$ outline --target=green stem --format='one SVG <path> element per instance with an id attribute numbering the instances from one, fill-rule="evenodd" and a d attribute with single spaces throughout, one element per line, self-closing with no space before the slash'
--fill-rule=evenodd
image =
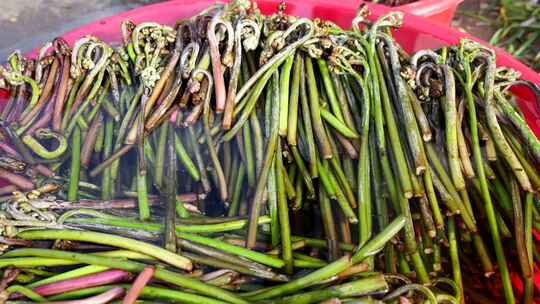
<path id="1" fill-rule="evenodd" d="M 108 267 L 93 265 L 89 265 L 81 267 L 75 269 L 52 276 L 29 284 L 25 287 L 29 288 L 33 288 L 44 285 L 73 278 L 81 277 L 82 276 L 96 273 L 104 271 L 109 269 Z"/>
<path id="2" fill-rule="evenodd" d="M 362 261 L 368 257 L 374 255 L 382 249 L 386 243 L 396 235 L 403 227 L 405 223 L 405 218 L 401 216 L 393 221 L 376 236 L 359 249 L 351 258 L 345 256 L 331 263 L 326 266 L 290 282 L 268 289 L 249 297 L 249 300 L 256 301 L 273 298 L 303 289 L 313 284 L 327 279 Z"/>
<path id="3" fill-rule="evenodd" d="M 33 301 L 41 303 L 43 302 L 47 302 L 47 299 L 30 289 L 23 286 L 17 285 L 12 285 L 5 290 L 8 294 L 17 293 L 23 294 L 26 297 L 32 300 Z"/>
<path id="4" fill-rule="evenodd" d="M 334 220 L 330 200 L 327 193 L 321 187 L 319 190 L 319 201 L 320 209 L 323 225 L 325 235 L 328 249 L 328 259 L 331 261 L 336 259 L 338 255 L 338 239 L 336 230 L 336 226 Z"/>
<path id="5" fill-rule="evenodd" d="M 163 182 L 163 178 L 165 158 L 165 151 L 167 139 L 168 129 L 169 123 L 162 123 L 159 129 L 159 133 L 157 149 L 155 167 L 154 174 L 155 184 L 159 187 L 161 187 Z"/>
<path id="6" fill-rule="evenodd" d="M 359 138 L 359 135 L 353 130 L 349 128 L 346 124 L 342 122 L 335 116 L 327 110 L 321 107 L 320 111 L 321 117 L 329 124 L 338 132 L 344 136 L 348 138 L 355 139 Z"/>
<path id="7" fill-rule="evenodd" d="M 242 188 L 245 176 L 245 167 L 243 163 L 239 164 L 238 174 L 235 180 L 234 188 L 233 188 L 232 192 L 232 196 L 231 203 L 229 207 L 228 216 L 233 216 L 237 214 L 242 194 Z"/>
<path id="8" fill-rule="evenodd" d="M 72 137 L 71 147 L 72 151 L 71 158 L 70 172 L 69 187 L 67 199 L 70 201 L 77 201 L 78 197 L 78 189 L 80 174 L 80 161 L 81 139 L 81 132 L 79 128 L 75 127 Z"/>
<path id="9" fill-rule="evenodd" d="M 350 223 L 355 224 L 359 221 L 354 212 L 345 195 L 339 186 L 335 178 L 328 168 L 328 163 L 325 159 L 322 164 L 318 162 L 319 175 L 321 182 L 323 186 L 330 198 L 335 199 L 338 203 L 341 209 L 345 215 L 348 219 Z M 365 221 L 363 225 L 368 225 Z"/>
<path id="10" fill-rule="evenodd" d="M 147 179 L 146 178 L 147 175 L 145 170 L 138 165 L 137 170 L 136 176 L 137 188 L 138 208 L 139 212 L 139 218 L 142 222 L 150 219 L 150 209 L 148 201 Z M 141 161 L 138 161 L 139 165 Z"/>
<path id="11" fill-rule="evenodd" d="M 275 152 L 277 148 L 279 136 L 278 129 L 279 111 L 279 107 L 273 107 L 272 116 L 272 128 L 271 133 L 266 150 L 265 158 L 260 172 L 252 201 L 250 213 L 250 219 L 248 225 L 246 247 L 249 248 L 253 248 L 256 242 L 257 228 L 257 220 L 259 217 L 264 194 L 267 182 L 268 175 L 274 160 Z M 272 81 L 273 85 L 273 101 L 278 99 L 279 95 L 277 85 L 279 81 L 277 73 L 275 73 Z"/>
<path id="12" fill-rule="evenodd" d="M 114 137 L 113 130 L 114 124 L 111 118 L 106 118 L 105 126 L 103 146 L 103 159 L 108 159 L 111 155 L 113 146 L 113 135 Z M 102 184 L 102 193 L 101 198 L 104 200 L 108 200 L 112 199 L 112 191 L 113 185 L 111 175 L 111 167 L 105 169 L 102 175 L 101 186 Z"/>
<path id="13" fill-rule="evenodd" d="M 459 303 L 464 303 L 465 298 L 464 297 L 462 277 L 459 259 L 459 252 L 456 234 L 455 221 L 454 217 L 448 217 L 448 236 L 450 255 L 453 273 L 453 281 L 457 284 L 458 288 L 458 299 Z"/>
<path id="14" fill-rule="evenodd" d="M 318 58 L 317 62 L 325 90 L 327 96 L 333 113 L 337 119 L 340 123 L 344 124 L 344 119 L 342 114 L 340 105 L 337 98 L 329 71 L 326 59 Z"/>
<path id="15" fill-rule="evenodd" d="M 48 230 L 34 230 L 24 231 L 17 234 L 17 237 L 24 239 L 35 240 L 45 240 L 56 239 L 89 242 L 132 250 L 138 252 L 152 256 L 164 262 L 182 269 L 191 270 L 192 266 L 189 260 L 179 255 L 170 252 L 162 248 L 139 241 L 119 236 L 96 232 L 59 229 L 60 230 Z"/>
<path id="16" fill-rule="evenodd" d="M 377 118 L 377 112 L 383 112 L 386 123 L 386 128 L 394 157 L 396 162 L 399 181 L 404 194 L 408 198 L 412 197 L 413 193 L 411 179 L 408 170 L 407 161 L 406 161 L 399 133 L 396 123 L 396 119 L 394 115 L 394 111 L 390 101 L 387 88 L 386 83 L 382 74 L 382 69 L 379 64 L 374 71 L 377 73 L 381 87 L 381 91 L 383 92 L 381 100 L 382 104 L 382 109 L 374 109 L 375 113 L 374 114 Z M 378 132 L 382 132 L 383 140 L 384 141 L 384 129 Z M 386 153 L 386 148 L 380 152 L 385 155 Z M 376 131 L 379 127 L 376 123 Z M 374 100 L 374 105 L 377 105 Z M 381 146 L 380 142 L 378 146 Z M 384 142 L 382 146 L 385 146 Z"/>
<path id="17" fill-rule="evenodd" d="M 320 290 L 312 291 L 290 296 L 269 303 L 293 303 L 298 304 L 319 303 L 327 299 L 334 298 L 359 297 L 364 296 L 379 291 L 383 291 L 388 289 L 388 285 L 383 275 L 376 275 L 370 277 L 364 278 L 354 281 Z"/>
<path id="18" fill-rule="evenodd" d="M 183 144 L 181 139 L 175 131 L 174 138 L 174 142 L 176 150 L 176 152 L 180 161 L 189 173 L 193 179 L 193 180 L 198 181 L 200 180 L 200 175 L 198 170 L 196 166 L 191 159 Z"/>
<path id="19" fill-rule="evenodd" d="M 189 304 L 198 304 L 202 303 L 215 304 L 225 304 L 230 302 L 218 300 L 203 296 L 198 295 L 191 293 L 179 291 L 167 288 L 150 286 L 144 286 L 142 289 L 139 297 L 143 299 L 149 299 L 155 302 L 156 298 L 165 301 L 170 301 L 181 302 Z M 121 287 L 126 289 L 130 289 L 131 285 L 107 285 L 103 286 L 86 288 L 75 291 L 68 292 L 50 297 L 49 300 L 54 301 L 60 301 L 72 299 L 77 299 L 105 292 L 115 287 Z M 147 304 L 151 302 L 143 302 Z"/>
<path id="20" fill-rule="evenodd" d="M 290 90 L 289 107 L 289 115 L 287 125 L 287 141 L 291 146 L 296 146 L 297 142 L 297 132 L 298 114 L 299 104 L 300 86 L 300 82 L 302 75 L 303 64 L 302 57 L 298 52 L 294 59 L 293 77 Z"/>
<path id="21" fill-rule="evenodd" d="M 243 127 L 242 134 L 243 143 L 244 147 L 244 156 L 245 164 L 247 172 L 247 179 L 249 187 L 255 186 L 256 180 L 256 175 L 254 159 L 253 154 L 254 151 L 252 143 L 251 130 L 249 123 L 245 123 Z"/>
<path id="22" fill-rule="evenodd" d="M 507 303 L 515 303 L 514 295 L 502 244 L 494 208 L 489 191 L 486 175 L 484 169 L 482 155 L 478 133 L 478 127 L 475 100 L 472 91 L 472 72 L 469 64 L 465 64 L 465 69 L 467 80 L 465 90 L 467 105 L 469 112 L 469 127 L 471 135 L 471 139 L 473 148 L 473 153 L 479 180 L 482 197 L 484 201 L 486 213 L 496 255 L 502 279 L 504 295 Z"/>
<path id="23" fill-rule="evenodd" d="M 82 263 L 102 266 L 134 272 L 142 272 L 147 265 L 140 263 L 117 258 L 103 257 L 90 254 L 85 254 L 55 250 L 45 249 L 18 249 L 10 252 L 10 256 L 33 256 L 45 258 L 51 258 L 71 260 L 77 263 Z M 157 267 L 153 277 L 180 287 L 193 290 L 198 292 L 230 303 L 247 304 L 247 302 L 227 291 L 217 287 L 201 282 L 196 279 L 174 272 Z"/>
<path id="24" fill-rule="evenodd" d="M 246 258 L 259 263 L 275 268 L 281 268 L 285 265 L 284 261 L 275 257 L 262 253 L 242 247 L 237 246 L 229 244 L 225 242 L 206 237 L 196 235 L 187 233 L 183 233 L 180 235 L 183 239 L 187 240 L 214 248 Z"/>
<path id="25" fill-rule="evenodd" d="M 313 67 L 312 60 L 309 56 L 305 56 L 305 63 L 309 96 L 309 104 L 313 126 L 316 135 L 318 140 L 323 158 L 328 159 L 332 157 L 332 150 L 322 121 L 320 108 L 320 104 L 317 84 Z"/>
<path id="26" fill-rule="evenodd" d="M 524 213 L 524 227 L 525 243 L 527 254 L 528 261 L 531 266 L 534 264 L 533 257 L 533 233 L 532 229 L 533 215 L 533 207 L 534 194 L 528 192 L 526 195 Z M 525 278 L 524 287 L 523 304 L 530 304 L 534 303 L 534 281 L 533 277 Z M 531 272 L 535 269 L 531 268 Z"/>
<path id="27" fill-rule="evenodd" d="M 283 65 L 280 75 L 280 92 L 279 105 L 280 109 L 279 126 L 279 136 L 286 136 L 288 131 L 289 101 L 290 75 L 293 64 L 294 54 L 289 55 Z"/>
<path id="28" fill-rule="evenodd" d="M 276 171 L 278 200 L 277 201 L 279 223 L 281 239 L 282 253 L 282 257 L 285 264 L 285 271 L 289 274 L 293 274 L 293 260 L 291 242 L 291 230 L 290 225 L 288 204 L 287 200 L 284 177 L 286 173 L 282 170 L 283 164 L 282 154 L 280 145 L 278 143 L 278 148 L 276 151 L 275 161 Z"/>

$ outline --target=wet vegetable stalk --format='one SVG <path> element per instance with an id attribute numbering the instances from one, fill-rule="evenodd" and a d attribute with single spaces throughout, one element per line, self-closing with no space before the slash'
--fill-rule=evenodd
<path id="1" fill-rule="evenodd" d="M 81 38 L 71 48 L 60 37 L 43 47 L 38 58 L 28 59 L 15 52 L 0 70 L 0 81 L 10 94 L 0 116 L 0 178 L 9 183 L 0 189 L 0 241 L 3 245 L 0 267 L 5 270 L 0 289 L 6 299 L 69 303 L 106 303 L 123 298 L 124 304 L 140 300 L 199 303 L 350 303 L 382 301 L 462 303 L 483 295 L 497 301 L 532 303 L 534 296 L 533 275 L 537 254 L 532 235 L 537 226 L 540 143 L 524 120 L 509 89 L 520 83 L 539 93 L 537 86 L 520 80 L 517 72 L 495 65 L 494 52 L 467 39 L 454 46 L 407 54 L 389 33 L 403 21 L 401 13 L 391 13 L 373 22 L 366 19 L 369 13 L 365 6 L 360 7 L 349 31 L 328 22 L 286 15 L 282 4 L 272 16 L 262 16 L 253 2 L 235 1 L 226 5 L 218 4 L 176 24 L 174 28 L 154 22 L 121 23 L 122 44 L 113 47 L 92 36 Z M 510 270 L 522 275 L 524 294 L 517 294 L 511 286 Z M 486 294 L 487 287 L 499 284 L 503 293 Z"/>

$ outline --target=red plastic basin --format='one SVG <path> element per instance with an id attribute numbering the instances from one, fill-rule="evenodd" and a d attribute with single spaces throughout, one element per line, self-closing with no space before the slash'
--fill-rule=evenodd
<path id="1" fill-rule="evenodd" d="M 391 10 L 398 10 L 407 13 L 423 17 L 431 21 L 446 25 L 450 25 L 459 4 L 465 0 L 420 0 L 409 4 L 392 7 Z M 345 2 L 352 7 L 356 7 L 363 2 L 371 4 L 365 0 L 345 0 L 341 3 Z"/>
<path id="2" fill-rule="evenodd" d="M 446 25 L 450 25 L 459 4 L 463 2 L 463 0 L 420 0 L 412 3 L 396 7 L 398 9 L 404 12 L 419 16 L 425 17 L 426 19 Z"/>

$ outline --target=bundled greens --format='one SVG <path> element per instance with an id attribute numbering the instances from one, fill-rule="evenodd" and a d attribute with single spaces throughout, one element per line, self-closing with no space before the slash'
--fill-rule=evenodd
<path id="1" fill-rule="evenodd" d="M 514 303 L 518 298 L 511 285 L 510 271 L 519 272 L 524 284 L 523 303 L 532 303 L 534 296 L 533 273 L 538 255 L 532 232 L 539 222 L 540 143 L 523 118 L 510 89 L 516 84 L 525 85 L 538 94 L 538 87 L 521 79 L 516 71 L 495 65 L 495 52 L 469 39 L 448 47 L 409 54 L 392 38 L 391 29 L 401 26 L 402 13 L 392 13 L 370 22 L 366 5 L 360 7 L 349 31 L 327 21 L 288 16 L 282 3 L 274 15 L 263 16 L 252 1 L 234 1 L 227 5 L 217 4 L 173 27 L 153 22 L 122 23 L 122 42 L 115 46 L 90 35 L 76 41 L 72 48 L 61 37 L 44 46 L 36 60 L 14 53 L 0 70 L 0 83 L 10 94 L 0 114 L 0 177 L 8 183 L 0 189 L 1 295 L 7 302 L 106 303 L 123 298 L 122 303 L 317 303 L 460 303 L 485 299 Z M 487 292 L 494 286 L 501 286 L 502 294 Z"/>

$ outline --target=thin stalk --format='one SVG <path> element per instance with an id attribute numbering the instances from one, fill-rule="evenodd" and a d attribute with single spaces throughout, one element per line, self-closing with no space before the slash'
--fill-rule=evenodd
<path id="1" fill-rule="evenodd" d="M 297 142 L 297 132 L 298 114 L 299 106 L 300 86 L 300 82 L 302 77 L 303 63 L 302 57 L 299 52 L 295 56 L 294 61 L 293 76 L 290 90 L 289 107 L 289 113 L 287 125 L 287 142 L 291 145 L 296 146 Z"/>
<path id="2" fill-rule="evenodd" d="M 246 243 L 246 248 L 252 248 L 255 246 L 257 233 L 257 220 L 259 216 L 269 172 L 272 166 L 278 143 L 279 135 L 277 123 L 279 119 L 279 107 L 274 106 L 272 112 L 272 126 L 271 133 L 266 150 L 266 154 L 261 171 L 258 177 L 258 181 L 255 189 L 255 193 L 252 200 L 250 214 L 250 219 L 248 225 Z M 273 96 L 272 101 L 278 100 L 279 96 L 277 83 L 280 83 L 276 72 L 274 73 L 273 82 Z"/>
<path id="3" fill-rule="evenodd" d="M 165 154 L 167 138 L 168 130 L 169 123 L 162 123 L 159 128 L 159 132 L 157 148 L 156 159 L 154 171 L 154 175 L 155 183 L 158 187 L 161 187 L 163 183 L 163 179 L 165 159 Z"/>
<path id="4" fill-rule="evenodd" d="M 268 175 L 266 194 L 267 203 L 268 207 L 268 211 L 271 219 L 270 229 L 271 237 L 271 243 L 272 247 L 278 246 L 280 242 L 281 235 L 280 230 L 278 206 L 277 180 L 277 168 L 274 159 L 272 166 Z"/>
<path id="5" fill-rule="evenodd" d="M 78 199 L 80 171 L 80 161 L 81 139 L 81 130 L 76 126 L 72 135 L 71 149 L 72 151 L 71 155 L 70 176 L 68 190 L 68 195 L 67 197 L 69 201 L 75 201 Z"/>
<path id="6" fill-rule="evenodd" d="M 120 269 L 132 272 L 142 272 L 147 265 L 123 259 L 96 256 L 91 254 L 84 254 L 64 251 L 44 249 L 21 249 L 12 251 L 9 253 L 14 256 L 34 256 L 44 258 L 69 259 L 75 263 L 81 263 L 104 266 L 111 268 Z M 184 288 L 190 289 L 227 302 L 241 304 L 247 304 L 246 301 L 231 293 L 222 289 L 199 281 L 199 280 L 174 272 L 157 267 L 154 276 L 155 278 L 172 284 Z"/>
<path id="7" fill-rule="evenodd" d="M 103 159 L 106 159 L 110 157 L 112 152 L 113 138 L 113 130 L 114 124 L 111 118 L 106 118 L 104 135 L 103 154 Z M 102 184 L 101 198 L 104 200 L 110 200 L 112 197 L 112 192 L 113 186 L 111 178 L 111 167 L 105 169 L 102 175 L 101 186 Z"/>
<path id="8" fill-rule="evenodd" d="M 280 100 L 279 105 L 280 109 L 279 128 L 279 135 L 285 137 L 283 136 L 287 136 L 288 128 L 289 108 L 290 78 L 291 70 L 293 65 L 294 53 L 293 55 L 288 56 L 283 65 L 280 75 Z"/>
<path id="9" fill-rule="evenodd" d="M 533 205 L 534 195 L 531 193 L 527 193 L 525 200 L 525 206 L 523 214 L 524 216 L 524 226 L 525 244 L 527 253 L 527 257 L 529 265 L 531 266 L 534 264 L 533 255 L 533 232 L 532 234 L 533 210 L 534 206 Z M 532 277 L 527 277 L 529 278 L 525 278 L 524 287 L 523 303 L 530 304 L 534 302 L 534 281 Z M 529 270 L 533 271 L 533 267 Z"/>
<path id="10" fill-rule="evenodd" d="M 192 266 L 191 262 L 187 259 L 181 256 L 156 246 L 139 241 L 119 236 L 108 234 L 95 232 L 60 229 L 56 230 L 50 230 L 45 229 L 41 230 L 24 231 L 17 234 L 18 237 L 22 239 L 35 240 L 42 240 L 59 239 L 76 241 L 80 241 L 112 246 L 131 250 L 152 256 L 164 262 L 182 269 L 191 270 Z"/>
<path id="11" fill-rule="evenodd" d="M 209 256 L 216 259 L 233 264 L 241 266 L 247 268 L 259 270 L 268 271 L 268 267 L 262 264 L 243 258 L 241 258 L 237 255 L 225 252 L 219 249 L 199 244 L 179 238 L 178 241 L 179 246 L 190 251 L 192 251 L 198 254 Z"/>
<path id="12" fill-rule="evenodd" d="M 309 101 L 307 93 L 305 69 L 302 69 L 301 73 L 300 86 L 300 97 L 302 112 L 302 117 L 303 125 L 298 126 L 303 128 L 305 135 L 301 137 L 306 139 L 309 158 L 310 170 L 311 177 L 314 178 L 318 176 L 317 161 L 317 151 L 312 124 L 311 117 L 309 109 Z M 296 148 L 297 152 L 296 146 L 292 146 L 293 152 Z M 303 64 L 303 56 L 300 57 Z M 300 127 L 300 132 L 302 129 Z M 298 166 L 298 160 L 297 163 Z"/>
<path id="13" fill-rule="evenodd" d="M 276 151 L 275 162 L 276 169 L 277 189 L 278 197 L 277 204 L 280 232 L 280 237 L 282 249 L 282 258 L 285 263 L 285 269 L 286 273 L 291 274 L 293 273 L 293 260 L 291 242 L 291 230 L 290 225 L 288 204 L 287 199 L 284 179 L 285 172 L 282 170 L 283 164 L 281 149 L 279 143 Z"/>
<path id="14" fill-rule="evenodd" d="M 338 132 L 342 135 L 348 138 L 353 139 L 358 139 L 359 135 L 353 130 L 349 128 L 346 124 L 342 122 L 335 116 L 324 108 L 321 108 L 320 111 L 321 117 Z"/>
<path id="15" fill-rule="evenodd" d="M 413 195 L 411 179 L 408 171 L 407 164 L 403 150 L 399 133 L 397 126 L 395 122 L 396 120 L 393 112 L 393 108 L 390 102 L 390 98 L 387 92 L 386 86 L 380 65 L 377 65 L 375 72 L 377 73 L 381 87 L 382 95 L 381 101 L 383 106 L 382 109 L 376 110 L 374 111 L 380 111 L 384 113 L 386 124 L 386 128 L 394 157 L 396 160 L 398 176 L 404 195 L 409 198 Z M 379 132 L 383 132 L 383 141 L 384 139 L 384 128 L 383 131 L 377 131 Z M 386 153 L 385 150 L 380 153 Z M 376 125 L 376 130 L 379 128 Z"/>
<path id="16" fill-rule="evenodd" d="M 143 270 L 137 277 L 123 299 L 122 304 L 131 304 L 135 303 L 137 299 L 140 295 L 143 289 L 148 283 L 154 275 L 155 269 L 153 266 L 146 266 Z"/>
<path id="17" fill-rule="evenodd" d="M 297 147 L 295 146 L 290 146 L 296 164 L 299 171 L 302 176 L 304 182 L 308 191 L 308 197 L 312 198 L 315 196 L 315 192 L 312 180 L 312 177 L 308 171 Z"/>
<path id="18" fill-rule="evenodd" d="M 427 160 L 425 159 L 425 155 L 422 151 L 423 143 L 410 99 L 407 91 L 406 84 L 401 75 L 401 65 L 396 45 L 395 44 L 391 37 L 385 34 L 379 34 L 379 36 L 384 42 L 388 52 L 391 71 L 394 78 L 395 85 L 398 101 L 395 102 L 401 109 L 400 113 L 407 130 L 407 136 L 408 146 L 412 155 L 416 175 L 419 175 L 424 172 L 427 166 Z"/>
<path id="19" fill-rule="evenodd" d="M 216 147 L 210 131 L 210 102 L 211 96 L 210 92 L 213 86 L 211 77 L 209 73 L 203 70 L 198 70 L 194 71 L 195 74 L 200 73 L 205 76 L 208 81 L 208 89 L 205 96 L 203 114 L 203 128 L 209 153 L 217 176 L 220 198 L 222 202 L 226 202 L 228 198 L 227 187 L 225 178 L 223 170 L 217 154 Z"/>
<path id="20" fill-rule="evenodd" d="M 81 166 L 87 168 L 91 160 L 92 153 L 94 149 L 96 143 L 97 137 L 99 130 L 103 125 L 103 116 L 99 112 L 93 120 L 85 137 L 84 142 L 82 146 L 81 153 Z"/>
<path id="21" fill-rule="evenodd" d="M 263 161 L 264 157 L 263 142 L 264 141 L 263 136 L 263 132 L 257 114 L 255 110 L 250 117 L 250 122 L 252 131 L 254 147 L 255 147 L 255 156 L 256 172 L 259 173 L 262 166 Z"/>
<path id="22" fill-rule="evenodd" d="M 388 284 L 382 275 L 374 275 L 376 276 L 367 277 L 347 283 L 319 290 L 311 291 L 295 295 L 272 301 L 269 303 L 283 303 L 281 304 L 290 303 L 303 304 L 312 303 L 322 303 L 325 299 L 336 298 L 358 297 L 371 294 L 380 291 L 384 291 L 388 289 Z"/>
<path id="23" fill-rule="evenodd" d="M 455 221 L 454 217 L 448 217 L 448 236 L 450 251 L 451 265 L 452 263 L 453 278 L 454 282 L 458 285 L 458 295 L 457 300 L 458 298 L 459 303 L 464 303 L 465 299 L 464 297 L 462 277 L 459 259 L 459 252 L 456 234 Z"/>
<path id="24" fill-rule="evenodd" d="M 235 182 L 232 192 L 232 196 L 231 203 L 229 207 L 228 214 L 229 217 L 237 214 L 242 194 L 242 188 L 245 176 L 245 167 L 243 163 L 239 164 L 237 179 L 236 177 Z"/>
<path id="25" fill-rule="evenodd" d="M 196 166 L 193 162 L 185 148 L 183 143 L 181 139 L 175 131 L 174 138 L 174 144 L 176 152 L 180 161 L 184 167 L 189 173 L 193 179 L 193 180 L 198 181 L 200 180 L 200 174 Z"/>
<path id="26" fill-rule="evenodd" d="M 393 221 L 376 236 L 363 246 L 350 258 L 345 256 L 331 263 L 326 266 L 290 282 L 270 288 L 254 295 L 248 300 L 256 301 L 273 298 L 300 290 L 315 283 L 322 281 L 335 275 L 345 270 L 353 265 L 362 261 L 368 257 L 374 255 L 383 248 L 385 244 L 397 234 L 405 224 L 405 219 L 400 216 Z"/>
<path id="27" fill-rule="evenodd" d="M 407 89 L 411 103 L 414 112 L 421 131 L 424 142 L 429 142 L 432 138 L 432 133 L 430 124 L 428 119 L 422 107 L 420 102 L 417 97 L 409 86 L 407 86 Z"/>
<path id="28" fill-rule="evenodd" d="M 355 195 L 349 180 L 348 181 L 346 173 L 343 170 L 341 164 L 340 165 L 337 158 L 332 158 L 331 161 L 330 160 L 334 172 L 340 185 L 343 189 L 348 200 L 352 208 L 354 209 L 357 207 L 357 203 Z"/>
<path id="29" fill-rule="evenodd" d="M 460 214 L 468 228 L 473 232 L 477 230 L 476 225 L 475 219 L 468 209 L 464 204 L 453 183 L 450 178 L 447 174 L 445 169 L 443 165 L 438 157 L 437 153 L 431 144 L 426 144 L 426 151 L 430 161 L 436 172 L 432 172 L 432 179 L 434 182 L 436 178 L 442 185 L 450 196 L 446 201 L 446 202 L 452 210 L 454 212 Z M 443 189 L 439 186 L 438 189 L 440 191 Z"/>
<path id="30" fill-rule="evenodd" d="M 458 108 L 458 112 L 457 131 L 458 129 L 457 139 L 459 152 L 459 156 L 461 161 L 461 165 L 463 172 L 467 178 L 474 178 L 475 174 L 473 166 L 470 159 L 470 153 L 466 142 L 462 124 L 465 108 L 465 102 L 462 100 L 459 104 Z"/>
<path id="31" fill-rule="evenodd" d="M 200 179 L 204 192 L 207 193 L 211 191 L 211 187 L 206 168 L 200 149 L 200 147 L 196 139 L 194 128 L 192 125 L 188 129 L 189 135 L 189 139 L 191 144 L 191 148 L 195 156 L 195 160 L 196 160 L 200 175 Z"/>
<path id="32" fill-rule="evenodd" d="M 176 132 L 171 128 L 168 133 L 168 142 L 166 154 L 167 172 L 167 179 L 164 183 L 165 213 L 164 222 L 165 220 L 164 228 L 165 226 L 164 236 L 165 248 L 172 252 L 177 252 L 176 239 L 176 233 L 175 229 L 176 225 L 177 186 L 177 167 L 176 150 L 172 143 L 176 138 Z M 180 209 L 180 217 L 187 217 L 187 211 L 183 208 L 183 204 L 180 203 L 182 209 Z"/>
<path id="33" fill-rule="evenodd" d="M 69 56 L 64 56 L 63 61 L 61 76 L 59 84 L 58 93 L 55 100 L 55 104 L 53 113 L 52 124 L 52 129 L 55 131 L 60 131 L 61 127 L 62 111 L 64 107 L 66 100 L 66 96 L 68 92 L 70 77 L 69 73 L 71 65 L 71 61 Z"/>
<path id="34" fill-rule="evenodd" d="M 140 157 L 145 158 L 139 154 L 137 164 L 136 181 L 136 185 L 138 202 L 139 220 L 144 221 L 150 219 L 150 210 L 148 200 L 147 178 L 146 168 L 140 164 L 145 161 Z"/>
<path id="35" fill-rule="evenodd" d="M 330 103 L 331 108 L 333 113 L 339 122 L 344 123 L 344 120 L 340 105 L 338 101 L 332 81 L 330 73 L 325 59 L 319 58 L 317 62 L 326 94 Z"/>
<path id="36" fill-rule="evenodd" d="M 465 190 L 465 183 L 461 169 L 461 164 L 459 156 L 458 139 L 458 122 L 456 101 L 455 80 L 452 70 L 447 65 L 441 65 L 441 69 L 443 72 L 445 80 L 445 88 L 446 90 L 444 98 L 442 99 L 445 119 L 445 133 L 446 147 L 448 155 L 448 161 L 450 172 L 454 185 L 458 191 Z"/>
<path id="37" fill-rule="evenodd" d="M 513 212 L 513 216 L 514 236 L 515 240 L 518 259 L 523 277 L 526 279 L 532 276 L 531 268 L 532 270 L 532 265 L 529 264 L 529 259 L 527 250 L 525 230 L 525 221 L 523 211 L 523 206 L 519 186 L 515 178 L 511 182 L 511 189 Z"/>
<path id="38" fill-rule="evenodd" d="M 488 185 L 483 165 L 477 165 L 483 163 L 482 155 L 478 133 L 476 107 L 474 97 L 472 93 L 472 72 L 469 64 L 465 64 L 466 81 L 465 91 L 469 116 L 469 127 L 473 149 L 473 153 L 479 180 L 482 198 L 484 201 L 486 213 L 498 263 L 501 274 L 505 299 L 507 303 L 514 303 L 515 301 L 505 256 L 500 236 L 494 208 L 489 191 Z"/>
<path id="39" fill-rule="evenodd" d="M 328 259 L 331 261 L 336 260 L 338 256 L 338 238 L 330 201 L 330 199 L 325 191 L 321 188 L 319 191 L 319 199 L 320 211 L 323 223 L 328 249 Z"/>
<path id="40" fill-rule="evenodd" d="M 223 241 L 197 235 L 186 233 L 182 233 L 181 237 L 186 240 L 221 250 L 225 252 L 237 255 L 259 263 L 265 265 L 275 268 L 281 268 L 286 264 L 283 260 L 269 255 L 245 248 L 229 244 Z"/>
<path id="41" fill-rule="evenodd" d="M 328 167 L 328 163 L 325 159 L 322 163 L 318 163 L 319 172 L 319 176 L 324 189 L 330 198 L 335 199 L 338 203 L 341 209 L 352 224 L 358 223 L 358 219 L 355 214 L 350 204 L 338 183 L 336 179 L 330 171 Z M 369 226 L 369 223 L 364 222 L 363 225 Z"/>
<path id="42" fill-rule="evenodd" d="M 318 89 L 313 67 L 312 60 L 309 56 L 305 56 L 305 64 L 308 88 L 309 96 L 309 104 L 313 126 L 314 131 L 317 137 L 321 151 L 322 157 L 328 159 L 332 157 L 332 150 L 322 121 L 320 108 L 320 104 L 318 92 Z"/>
<path id="43" fill-rule="evenodd" d="M 245 123 L 243 127 L 242 134 L 243 143 L 244 147 L 244 157 L 247 173 L 247 179 L 249 187 L 254 187 L 256 182 L 255 178 L 256 174 L 255 165 L 253 154 L 254 151 L 252 143 L 251 130 L 249 123 Z"/>

